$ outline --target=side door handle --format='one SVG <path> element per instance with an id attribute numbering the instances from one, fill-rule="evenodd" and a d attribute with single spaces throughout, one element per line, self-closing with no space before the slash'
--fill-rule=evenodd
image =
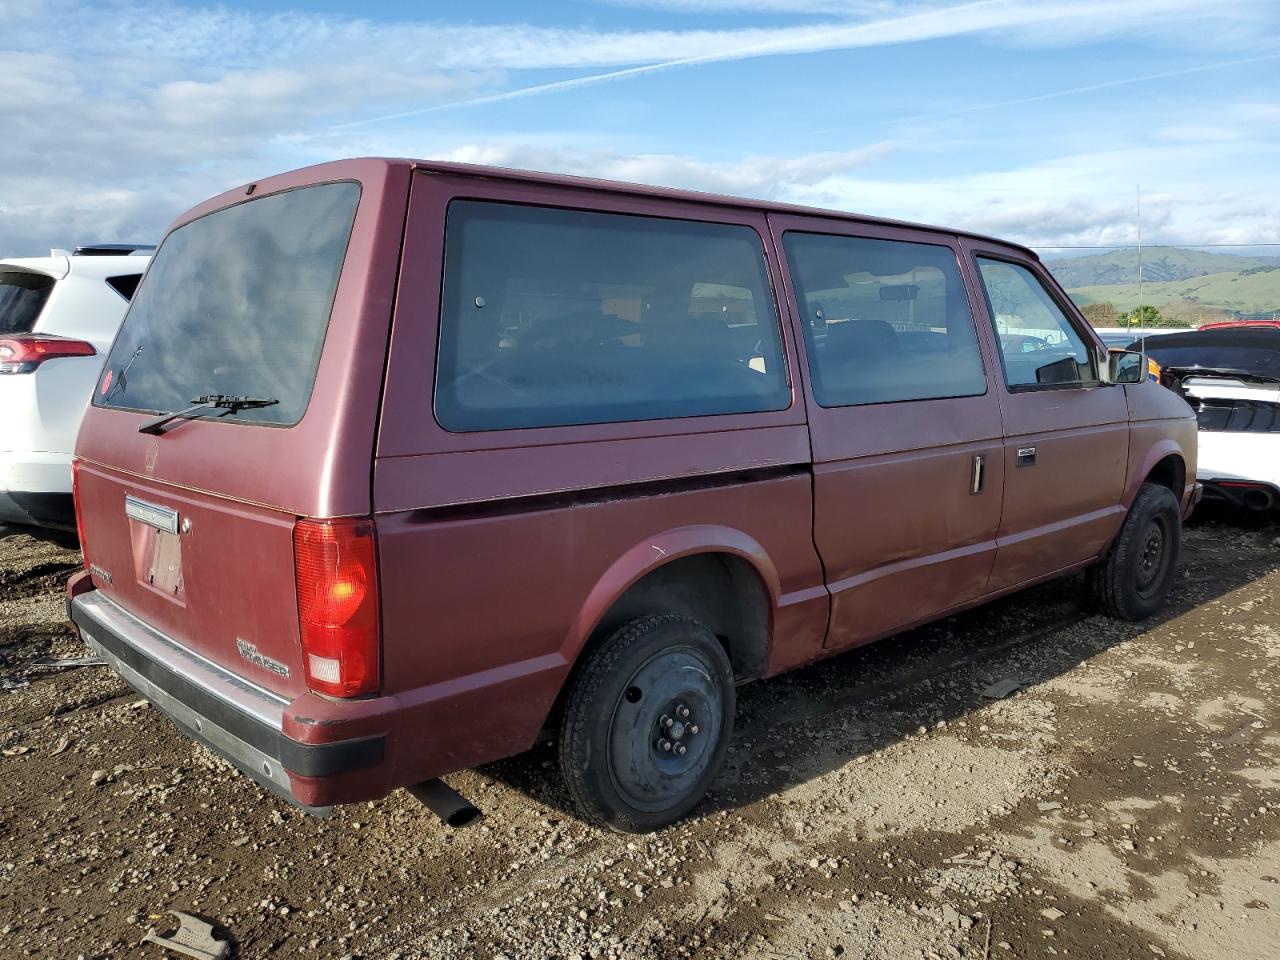
<path id="1" fill-rule="evenodd" d="M 1020 468 L 1036 464 L 1036 447 L 1031 446 L 1029 447 L 1018 448 L 1016 465 Z"/>
<path id="2" fill-rule="evenodd" d="M 975 495 L 983 492 L 985 481 L 985 456 L 981 454 L 973 456 L 971 483 L 971 493 Z"/>

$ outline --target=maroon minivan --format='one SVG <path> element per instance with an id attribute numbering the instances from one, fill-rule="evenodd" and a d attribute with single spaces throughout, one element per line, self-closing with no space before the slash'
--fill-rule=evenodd
<path id="1" fill-rule="evenodd" d="M 467 811 L 437 778 L 556 738 L 566 785 L 586 818 L 623 831 L 651 830 L 685 816 L 706 792 L 726 752 L 734 720 L 735 684 L 772 675 L 1082 567 L 1106 612 L 1141 619 L 1162 605 L 1178 566 L 1181 521 L 1195 501 L 1196 420 L 1182 399 L 1145 378 L 1141 356 L 1108 352 L 1031 250 L 967 233 L 774 204 L 457 164 L 366 159 L 317 166 L 233 189 L 181 216 L 163 241 L 131 305 L 79 435 L 75 486 L 86 569 L 69 584 L 69 612 L 87 643 L 178 725 L 269 788 L 309 810 L 380 797 L 405 785 L 460 821 Z"/>

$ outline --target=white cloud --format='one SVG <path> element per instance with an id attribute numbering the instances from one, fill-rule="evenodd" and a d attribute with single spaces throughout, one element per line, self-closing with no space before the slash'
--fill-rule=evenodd
<path id="1" fill-rule="evenodd" d="M 1280 124 L 1280 103 L 1243 103 L 1232 106 L 1229 110 L 1230 117 L 1252 124 Z"/>
<path id="2" fill-rule="evenodd" d="M 590 37 L 565 31 L 539 39 L 549 45 L 540 49 L 534 33 L 492 53 L 501 62 L 517 65 L 503 58 L 504 52 L 524 66 L 553 66 L 570 51 L 579 59 L 575 65 L 637 64 L 608 72 L 525 86 L 452 104 L 434 105 L 361 119 L 352 124 L 397 120 L 450 107 L 489 104 L 593 86 L 675 69 L 729 61 L 877 47 L 973 35 L 996 35 L 1049 45 L 1065 45 L 1086 38 L 1093 42 L 1133 35 L 1150 36 L 1155 22 L 1166 35 L 1194 21 L 1196 42 L 1204 49 L 1212 46 L 1216 29 L 1236 38 L 1239 25 L 1258 7 L 1256 0 L 1222 0 L 1207 18 L 1202 0 L 977 0 L 968 3 L 903 11 L 881 20 L 742 30 L 636 33 Z M 611 60 L 593 59 L 606 50 Z M 461 46 L 454 57 L 465 57 Z M 530 53 L 539 48 L 542 59 Z M 1255 28 L 1254 41 L 1262 41 Z"/>
<path id="3" fill-rule="evenodd" d="M 1166 31 L 1182 30 L 1189 48 L 1201 53 L 1223 37 L 1234 37 L 1242 19 L 1266 20 L 1263 0 L 1220 0 L 1207 10 L 1200 0 L 988 0 L 957 4 L 819 0 L 622 0 L 676 12 L 757 11 L 784 25 L 716 29 L 604 30 L 428 21 L 389 23 L 360 18 L 116 0 L 0 0 L 0 88 L 5 92 L 0 157 L 0 255 L 93 240 L 154 240 L 176 212 L 228 186 L 306 162 L 363 152 L 451 154 L 720 191 L 867 207 L 902 207 L 898 213 L 939 209 L 914 200 L 931 194 L 929 184 L 880 182 L 868 196 L 862 178 L 883 158 L 926 148 L 906 142 L 799 154 L 751 156 L 720 161 L 643 148 L 675 136 L 669 127 L 638 126 L 629 142 L 602 145 L 574 118 L 548 112 L 540 136 L 521 136 L 522 147 L 474 133 L 432 134 L 437 124 L 377 126 L 336 129 L 355 120 L 547 93 L 705 63 L 919 42 L 964 35 L 1001 43 L 1026 43 L 1028 30 L 1046 27 L 1051 44 L 1082 30 L 1114 40 L 1145 37 L 1156 22 Z M 1274 125 L 1276 105 L 1257 103 L 1241 121 Z M 546 69 L 605 71 L 566 80 L 533 72 Z M 1271 42 L 1268 29 L 1255 29 L 1241 56 Z M 849 146 L 847 130 L 838 140 L 814 140 Z M 965 213 L 963 203 L 940 208 Z"/>
<path id="4" fill-rule="evenodd" d="M 453 149 L 439 159 L 523 169 L 551 171 L 607 179 L 769 199 L 782 199 L 891 155 L 895 146 L 887 141 L 848 151 L 811 153 L 793 157 L 753 156 L 727 163 L 713 163 L 675 155 L 628 155 L 605 151 L 569 151 L 518 144 L 469 145 Z"/>
<path id="5" fill-rule="evenodd" d="M 1128 244 L 1137 241 L 1137 186 L 1141 186 L 1144 242 L 1180 244 L 1280 242 L 1280 198 L 1271 185 L 1272 171 L 1280 158 L 1280 148 L 1275 143 L 1234 141 L 1152 144 L 1069 154 L 1022 166 L 911 182 L 880 179 L 835 178 L 821 186 L 827 201 L 845 209 L 931 221 L 1004 236 L 1031 246 Z M 1243 151 L 1252 158 L 1247 164 L 1240 159 Z"/>
<path id="6" fill-rule="evenodd" d="M 1280 199 L 1269 186 L 1279 148 L 1256 143 L 1247 145 L 1260 159 L 1250 170 L 1236 166 L 1231 184 L 1205 190 L 1202 179 L 1206 172 L 1231 162 L 1239 143 L 1206 143 L 1148 146 L 1072 154 L 1023 166 L 971 174 L 906 180 L 875 173 L 891 169 L 902 145 L 886 142 L 843 153 L 816 153 L 790 157 L 759 156 L 722 164 L 669 155 L 632 155 L 601 149 L 586 151 L 517 143 L 471 145 L 433 154 L 443 159 L 655 184 L 808 205 L 940 225 L 995 235 L 1032 246 L 1133 244 L 1137 239 L 1135 177 L 1147 179 L 1142 198 L 1143 235 L 1147 243 L 1195 244 L 1280 242 Z"/>
<path id="7" fill-rule="evenodd" d="M 891 0 L 598 0 L 612 6 L 659 10 L 681 13 L 772 13 L 802 15 L 821 14 L 848 17 L 880 17 L 898 14 L 904 10 L 941 5 L 936 1 L 931 4 L 918 3 L 905 4 Z"/>

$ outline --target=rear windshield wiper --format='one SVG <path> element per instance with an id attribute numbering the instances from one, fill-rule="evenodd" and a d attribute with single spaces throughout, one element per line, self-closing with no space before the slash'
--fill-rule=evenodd
<path id="1" fill-rule="evenodd" d="M 280 402 L 274 398 L 259 398 L 218 394 L 210 394 L 191 399 L 193 406 L 178 412 L 157 417 L 140 425 L 138 431 L 142 433 L 159 435 L 165 432 L 164 427 L 172 421 L 182 419 L 195 419 L 209 415 L 210 411 L 224 411 L 215 415 L 220 416 L 246 409 L 256 409 L 274 405 Z"/>
<path id="2" fill-rule="evenodd" d="M 116 378 L 115 382 L 111 384 L 108 391 L 101 401 L 102 405 L 107 405 L 117 392 L 126 390 L 127 375 L 134 363 L 143 352 L 144 344 L 139 344 Z"/>

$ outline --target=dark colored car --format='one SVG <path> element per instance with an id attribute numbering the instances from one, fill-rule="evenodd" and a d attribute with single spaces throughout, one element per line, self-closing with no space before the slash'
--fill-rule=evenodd
<path id="1" fill-rule="evenodd" d="M 1238 319 L 1240 320 L 1218 321 L 1204 324 L 1198 329 L 1203 330 L 1232 329 L 1266 328 L 1273 329 L 1280 328 L 1280 319 Z"/>
<path id="2" fill-rule="evenodd" d="M 182 216 L 164 239 L 116 341 L 79 438 L 76 487 L 86 570 L 69 585 L 71 616 L 87 642 L 184 729 L 274 791 L 310 809 L 376 798 L 405 785 L 439 798 L 438 777 L 557 739 L 567 786 L 586 818 L 623 830 L 655 829 L 688 814 L 707 790 L 730 743 L 737 683 L 767 677 L 1083 567 L 1108 612 L 1139 619 L 1162 605 L 1177 566 L 1181 519 L 1195 499 L 1195 421 L 1184 401 L 1142 378 L 1138 356 L 1113 360 L 1032 252 L 991 238 L 868 218 L 675 191 L 441 163 L 356 159 L 302 170 L 229 191 Z M 1053 333 L 1054 349 L 1002 354 L 1001 332 Z"/>
<path id="3" fill-rule="evenodd" d="M 1203 486 L 1205 497 L 1264 512 L 1280 507 L 1280 329 L 1259 323 L 1247 325 L 1207 325 L 1199 330 L 1148 338 L 1144 346 L 1152 361 L 1160 367 L 1160 382 L 1188 401 L 1196 415 L 1199 429 L 1197 478 Z"/>

